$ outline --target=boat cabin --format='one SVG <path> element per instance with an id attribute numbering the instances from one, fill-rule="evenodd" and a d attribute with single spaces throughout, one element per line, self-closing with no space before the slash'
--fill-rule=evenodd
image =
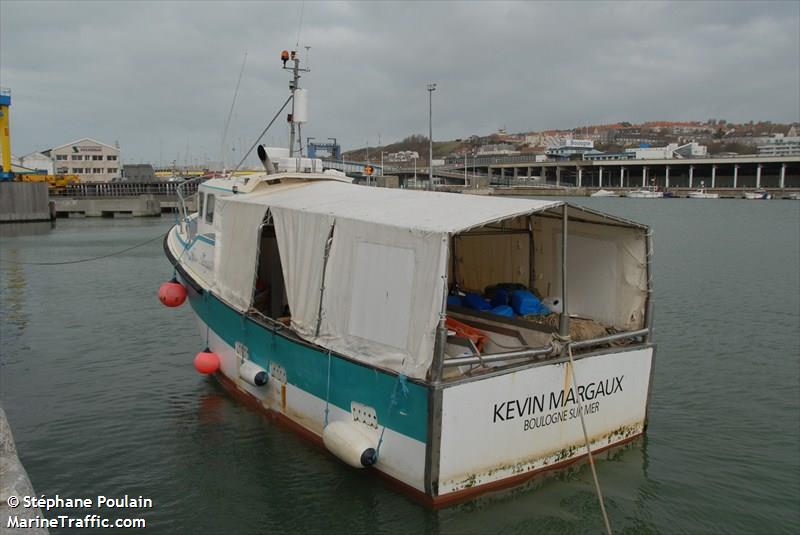
<path id="1" fill-rule="evenodd" d="M 605 344 L 636 344 L 648 335 L 649 261 L 648 228 L 638 224 L 559 201 L 500 198 L 356 186 L 337 178 L 278 174 L 237 180 L 211 180 L 199 188 L 195 233 L 213 244 L 212 284 L 216 294 L 236 310 L 285 327 L 304 340 L 351 359 L 420 380 L 447 381 L 488 373 L 497 368 L 559 357 L 559 341 L 568 335 L 587 350 Z"/>

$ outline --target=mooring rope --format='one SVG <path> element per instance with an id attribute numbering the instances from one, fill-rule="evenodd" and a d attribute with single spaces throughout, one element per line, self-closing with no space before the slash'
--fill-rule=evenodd
<path id="1" fill-rule="evenodd" d="M 135 245 L 118 251 L 97 256 L 68 261 L 46 262 L 23 262 L 10 260 L 0 259 L 0 262 L 9 264 L 22 265 L 54 266 L 59 265 L 64 265 L 82 263 L 98 260 L 115 256 L 141 247 L 164 237 L 169 231 L 168 231 Z"/>
<path id="2" fill-rule="evenodd" d="M 327 352 L 328 356 L 327 379 L 326 397 L 325 401 L 324 418 L 324 427 L 327 427 L 328 423 L 329 413 L 329 400 L 330 390 L 331 368 L 331 351 L 329 348 Z"/>
<path id="3" fill-rule="evenodd" d="M 390 402 L 387 413 L 387 417 L 390 415 L 395 406 L 399 405 L 398 392 L 398 386 L 400 387 L 400 391 L 403 395 L 404 399 L 408 397 L 409 391 L 407 384 L 407 376 L 402 373 L 398 375 L 397 381 L 394 386 L 390 399 Z M 386 425 L 384 425 L 380 435 L 378 443 L 376 447 L 374 458 L 374 463 L 377 463 L 383 441 L 384 434 L 386 429 Z"/>
<path id="4" fill-rule="evenodd" d="M 596 491 L 606 529 L 608 535 L 612 535 L 612 530 L 605 506 L 601 489 L 594 462 L 593 456 L 587 431 L 583 411 L 583 407 L 579 405 L 579 415 L 589 461 Z M 562 344 L 566 347 L 568 354 L 572 377 L 573 387 L 576 393 L 578 392 L 578 385 L 576 377 L 572 348 L 572 344 L 571 335 L 564 336 L 554 333 L 553 337 L 556 342 Z"/>

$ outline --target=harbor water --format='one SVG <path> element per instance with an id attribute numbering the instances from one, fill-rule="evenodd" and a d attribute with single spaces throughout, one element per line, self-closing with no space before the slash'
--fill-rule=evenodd
<path id="1" fill-rule="evenodd" d="M 99 256 L 129 247 L 165 233 L 173 219 L 159 218 L 58 220 L 53 229 L 47 224 L 0 226 L 0 390 L 21 459 L 38 494 L 63 497 L 142 496 L 153 500 L 153 508 L 102 511 L 109 518 L 144 517 L 151 533 L 531 533 L 550 532 L 599 533 L 604 530 L 588 464 L 535 479 L 528 485 L 439 511 L 429 511 L 365 472 L 353 469 L 226 394 L 214 381 L 197 375 L 191 361 L 204 344 L 188 306 L 168 310 L 156 300 L 157 286 L 172 275 L 159 239 L 132 251 L 93 262 L 52 266 L 24 265 L 19 262 L 52 262 Z M 655 314 L 656 368 L 647 436 L 625 447 L 599 456 L 597 467 L 612 525 L 617 532 L 670 533 L 800 533 L 800 203 L 794 201 L 581 199 L 573 201 L 653 226 L 655 249 Z M 45 515 L 53 518 L 64 511 L 52 510 Z"/>

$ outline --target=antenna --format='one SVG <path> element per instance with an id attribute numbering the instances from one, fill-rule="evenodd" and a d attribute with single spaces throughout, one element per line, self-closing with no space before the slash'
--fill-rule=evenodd
<path id="1" fill-rule="evenodd" d="M 230 124 L 238 94 L 240 85 L 246 62 L 247 56 L 247 51 L 245 51 L 243 61 L 241 67 L 229 113 L 224 127 L 220 150 L 221 167 L 224 169 L 225 165 L 225 153 L 224 148 Z"/>

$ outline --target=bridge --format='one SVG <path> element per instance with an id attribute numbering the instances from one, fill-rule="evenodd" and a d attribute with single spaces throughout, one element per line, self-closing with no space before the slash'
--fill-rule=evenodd
<path id="1" fill-rule="evenodd" d="M 688 189 L 697 188 L 704 184 L 706 188 L 743 190 L 760 188 L 777 189 L 800 189 L 800 156 L 745 156 L 725 158 L 700 158 L 649 160 L 563 160 L 537 161 L 531 156 L 520 156 L 468 159 L 466 167 L 468 172 L 467 183 L 471 186 L 496 186 L 543 185 L 594 189 L 607 188 L 638 188 L 653 185 L 663 189 Z M 443 166 L 434 166 L 434 176 L 442 179 L 442 183 L 451 185 L 464 184 L 464 160 L 452 160 Z M 397 175 L 406 180 L 413 175 L 413 170 L 405 167 L 385 168 L 385 173 Z M 428 181 L 428 168 L 417 168 L 418 181 Z"/>

